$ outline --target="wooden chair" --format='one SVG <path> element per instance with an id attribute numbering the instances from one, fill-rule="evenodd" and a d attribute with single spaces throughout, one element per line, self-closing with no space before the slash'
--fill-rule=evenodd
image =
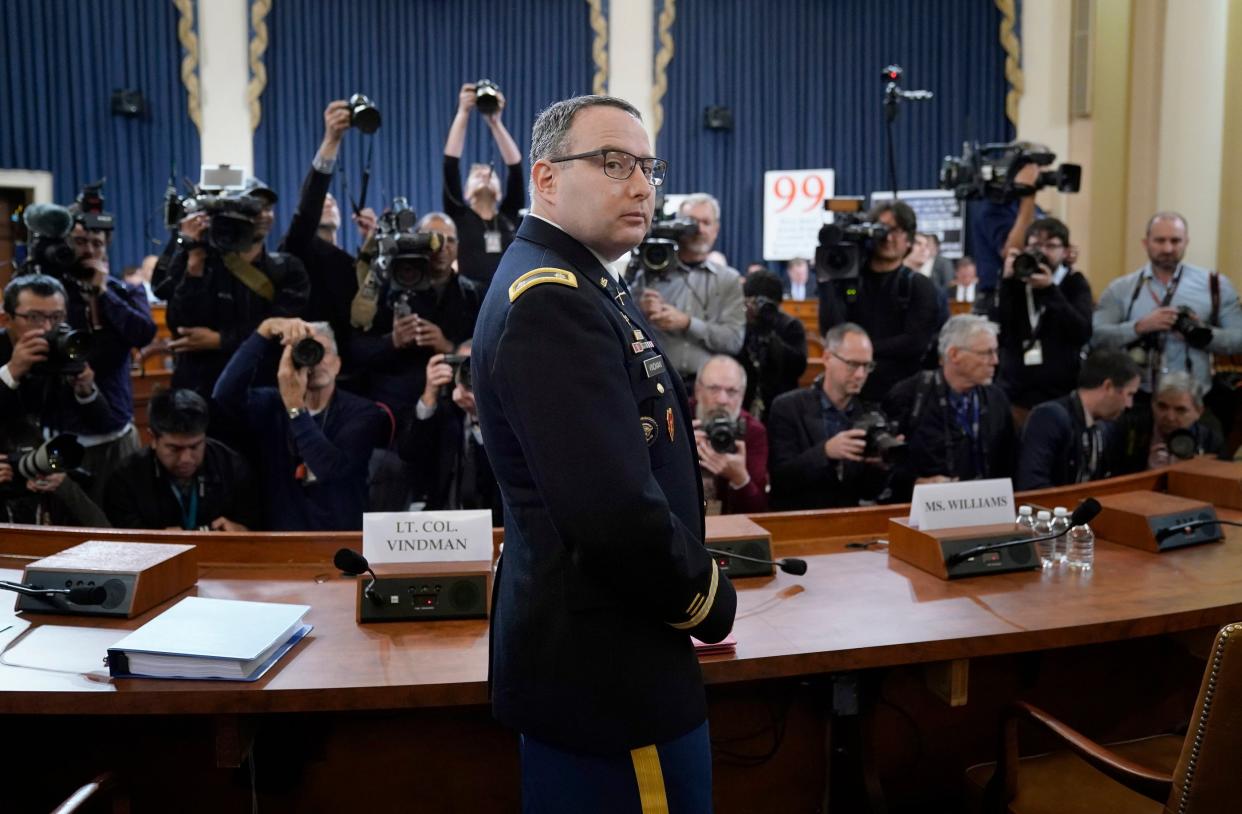
<path id="1" fill-rule="evenodd" d="M 73 814 L 84 810 L 99 811 L 103 804 L 110 804 L 111 814 L 128 814 L 130 807 L 128 797 L 120 790 L 118 782 L 112 773 L 106 771 L 78 789 L 53 810 L 52 814 Z"/>
<path id="2" fill-rule="evenodd" d="M 1154 814 L 1194 814 L 1236 812 L 1242 807 L 1242 623 L 1232 623 L 1218 632 L 1211 652 L 1187 736 L 1165 735 L 1102 747 L 1035 706 L 1020 702 L 1009 711 L 1002 725 L 998 762 L 967 769 L 968 794 L 986 811 L 1031 814 L 1050 811 L 1059 814 L 1122 812 L 1150 812 Z M 1068 750 L 1020 759 L 1018 747 L 1018 723 L 1022 718 L 1035 722 L 1064 742 Z"/>

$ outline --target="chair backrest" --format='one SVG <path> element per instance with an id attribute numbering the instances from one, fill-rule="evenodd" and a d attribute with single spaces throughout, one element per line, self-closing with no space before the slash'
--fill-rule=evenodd
<path id="1" fill-rule="evenodd" d="M 1216 636 L 1184 746 L 1173 777 L 1173 789 L 1165 808 L 1166 814 L 1202 814 L 1218 812 L 1237 812 L 1242 798 L 1242 665 L 1242 623 L 1233 623 L 1222 628 Z"/>

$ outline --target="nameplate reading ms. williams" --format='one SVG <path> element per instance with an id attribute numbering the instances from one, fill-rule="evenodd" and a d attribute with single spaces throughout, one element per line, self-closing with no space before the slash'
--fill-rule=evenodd
<path id="1" fill-rule="evenodd" d="M 1008 523 L 1015 522 L 1016 510 L 1011 479 L 1005 478 L 918 485 L 914 486 L 909 524 L 924 531 L 949 528 Z"/>
<path id="2" fill-rule="evenodd" d="M 370 563 L 376 564 L 471 561 L 491 560 L 493 552 L 490 509 L 457 511 L 368 513 L 363 514 L 363 554 Z"/>

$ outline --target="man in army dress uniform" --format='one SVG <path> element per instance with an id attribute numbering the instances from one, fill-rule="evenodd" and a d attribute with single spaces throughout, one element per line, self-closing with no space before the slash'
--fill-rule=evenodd
<path id="1" fill-rule="evenodd" d="M 709 812 L 711 807 L 710 752 L 701 675 L 691 639 L 718 642 L 730 632 L 736 606 L 735 592 L 704 547 L 702 488 L 685 391 L 623 283 L 605 266 L 642 241 L 652 219 L 655 186 L 662 182 L 666 163 L 651 156 L 650 139 L 635 108 L 617 98 L 589 96 L 558 102 L 539 114 L 531 138 L 532 207 L 496 272 L 476 328 L 471 368 L 482 430 L 503 497 L 505 517 L 504 553 L 498 571 L 492 620 L 491 669 L 492 706 L 497 719 L 521 732 L 524 811 L 531 812 Z"/>

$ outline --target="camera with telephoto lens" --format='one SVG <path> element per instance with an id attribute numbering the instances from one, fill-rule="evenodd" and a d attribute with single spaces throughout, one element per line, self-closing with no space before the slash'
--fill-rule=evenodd
<path id="1" fill-rule="evenodd" d="M 863 201 L 862 197 L 841 197 L 826 200 L 824 206 L 834 217 L 820 229 L 818 237 L 819 242 L 815 254 L 815 269 L 818 282 L 857 279 L 867 262 L 875 243 L 886 239 L 889 229 L 884 224 L 868 221 L 862 211 Z"/>
<path id="2" fill-rule="evenodd" d="M 1047 256 L 1035 248 L 1027 248 L 1013 259 L 1013 270 L 1015 278 L 1024 282 L 1029 279 L 1032 275 L 1040 272 L 1040 267 L 1043 266 L 1051 270 L 1054 266 Z"/>
<path id="3" fill-rule="evenodd" d="M 1199 445 L 1197 436 L 1189 429 L 1178 428 L 1172 431 L 1165 438 L 1167 448 L 1170 454 L 1181 460 L 1188 460 L 1195 457 L 1199 452 Z"/>
<path id="4" fill-rule="evenodd" d="M 446 354 L 443 359 L 444 363 L 450 365 L 454 371 L 454 383 L 460 385 L 466 390 L 472 390 L 472 381 L 469 355 L 455 354 Z"/>
<path id="5" fill-rule="evenodd" d="M 885 414 L 877 410 L 865 411 L 854 423 L 852 429 L 865 431 L 865 447 L 863 453 L 864 458 L 878 458 L 886 464 L 897 463 L 904 459 L 908 452 L 908 445 L 903 441 L 898 440 L 894 425 L 889 420 Z"/>
<path id="6" fill-rule="evenodd" d="M 1212 342 L 1213 332 L 1211 328 L 1203 325 L 1200 321 L 1188 307 L 1183 305 L 1178 307 L 1178 314 L 1171 328 L 1183 336 L 1187 344 L 1196 349 L 1204 349 Z"/>
<path id="7" fill-rule="evenodd" d="M 266 204 L 264 200 L 256 196 L 244 194 L 237 190 L 227 190 L 221 194 L 202 191 L 181 201 L 181 216 L 202 212 L 210 217 L 205 239 L 209 246 L 221 253 L 245 252 L 253 246 L 256 228 L 256 219 L 262 212 Z"/>
<path id="8" fill-rule="evenodd" d="M 500 110 L 500 90 L 494 81 L 487 79 L 479 79 L 475 86 L 476 92 L 476 107 L 482 115 L 492 115 Z"/>
<path id="9" fill-rule="evenodd" d="M 63 322 L 43 335 L 49 346 L 46 360 L 37 364 L 35 368 L 39 373 L 55 375 L 76 375 L 85 370 L 88 358 L 93 348 L 94 343 L 92 334 L 87 331 L 73 329 L 68 323 Z"/>
<path id="10" fill-rule="evenodd" d="M 415 232 L 417 216 L 405 197 L 398 197 L 393 200 L 392 208 L 379 217 L 376 229 L 376 252 L 370 266 L 382 283 L 388 282 L 390 292 L 425 290 L 431 285 L 430 262 L 432 255 L 441 248 L 444 239 L 437 232 Z"/>
<path id="11" fill-rule="evenodd" d="M 350 114 L 350 126 L 356 128 L 361 132 L 368 135 L 372 134 L 378 130 L 381 124 L 381 116 L 373 101 L 365 95 L 360 93 L 356 93 L 350 96 L 348 103 Z"/>
<path id="12" fill-rule="evenodd" d="M 685 238 L 695 236 L 699 233 L 699 225 L 692 218 L 670 217 L 654 220 L 647 234 L 632 255 L 629 265 L 630 277 L 641 268 L 647 272 L 659 275 L 668 270 L 676 260 L 676 255 L 679 243 Z"/>
<path id="13" fill-rule="evenodd" d="M 14 474 L 13 480 L 0 486 L 0 495 L 26 494 L 25 482 L 43 479 L 54 474 L 71 471 L 81 464 L 84 454 L 84 449 L 74 434 L 60 434 L 38 446 L 23 446 L 7 454 L 7 462 L 12 466 Z"/>
<path id="14" fill-rule="evenodd" d="M 737 441 L 745 439 L 745 421 L 741 418 L 734 420 L 726 412 L 716 412 L 702 422 L 701 429 L 705 434 L 712 449 L 719 453 L 730 454 L 737 452 Z"/>
<path id="15" fill-rule="evenodd" d="M 1042 167 L 1050 167 L 1056 159 L 1055 153 L 1045 146 L 1028 142 L 1015 142 L 981 144 L 965 141 L 961 157 L 946 156 L 940 169 L 939 184 L 941 189 L 952 190 L 958 199 L 986 199 L 999 204 L 1008 203 L 1022 196 L 1022 191 L 1015 188 L 1013 178 L 1026 165 L 1032 163 Z M 1063 163 L 1058 168 L 1042 170 L 1034 183 L 1035 191 L 1051 186 L 1063 193 L 1079 192 L 1081 180 L 1081 165 Z"/>
<path id="16" fill-rule="evenodd" d="M 312 368 L 323 360 L 325 353 L 324 346 L 313 337 L 304 337 L 292 346 L 291 359 L 294 368 Z"/>
<path id="17" fill-rule="evenodd" d="M 779 303 L 771 298 L 759 295 L 751 298 L 751 320 L 748 326 L 748 331 L 756 335 L 769 333 L 776 329 L 777 318 L 780 308 Z"/>
<path id="18" fill-rule="evenodd" d="M 27 206 L 24 211 L 23 220 L 27 234 L 27 251 L 21 274 L 43 273 L 61 279 L 77 266 L 76 253 L 67 240 L 74 224 L 74 215 L 68 208 L 52 204 L 37 203 Z"/>

